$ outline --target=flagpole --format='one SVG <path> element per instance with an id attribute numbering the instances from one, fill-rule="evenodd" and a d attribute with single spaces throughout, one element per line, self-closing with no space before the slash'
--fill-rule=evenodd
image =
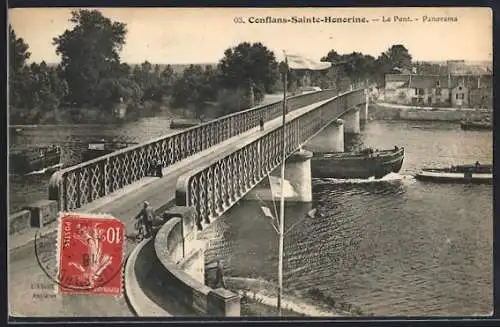
<path id="1" fill-rule="evenodd" d="M 285 53 L 285 59 L 282 71 L 283 75 L 284 92 L 283 97 L 282 130 L 282 154 L 281 177 L 281 186 L 280 209 L 279 234 L 279 251 L 278 274 L 278 292 L 277 303 L 278 313 L 280 317 L 282 314 L 282 309 L 281 302 L 282 298 L 283 282 L 283 259 L 284 237 L 284 182 L 286 151 L 286 143 L 285 131 L 286 115 L 287 101 L 286 97 L 287 93 L 287 83 L 288 63 L 287 58 Z"/>

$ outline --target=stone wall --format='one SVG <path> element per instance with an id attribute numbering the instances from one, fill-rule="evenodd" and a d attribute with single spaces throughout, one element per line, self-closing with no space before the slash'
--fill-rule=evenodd
<path id="1" fill-rule="evenodd" d="M 217 316 L 240 316 L 240 296 L 226 289 L 212 289 L 204 284 L 204 242 L 191 239 L 193 233 L 195 233 L 194 222 L 186 210 L 182 213 L 181 208 L 173 208 L 180 216 L 170 218 L 157 233 L 154 244 L 154 252 L 164 269 L 162 273 L 166 292 L 182 303 L 196 310 L 200 315 Z M 183 221 L 184 216 L 189 216 Z"/>
<path id="2" fill-rule="evenodd" d="M 57 202 L 49 200 L 42 200 L 24 207 L 23 210 L 9 215 L 9 234 L 21 233 L 31 228 L 41 228 L 57 220 L 58 214 Z"/>
<path id="3" fill-rule="evenodd" d="M 372 119 L 385 120 L 409 120 L 432 121 L 458 121 L 470 119 L 480 119 L 492 116 L 492 111 L 485 109 L 481 110 L 465 109 L 460 110 L 458 109 L 448 109 L 436 108 L 428 109 L 426 108 L 390 107 L 374 104 L 370 104 L 369 111 L 369 115 Z"/>

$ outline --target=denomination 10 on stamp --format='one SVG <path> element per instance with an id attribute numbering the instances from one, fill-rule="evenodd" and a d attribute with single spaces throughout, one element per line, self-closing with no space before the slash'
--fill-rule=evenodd
<path id="1" fill-rule="evenodd" d="M 122 294 L 125 228 L 123 222 L 109 215 L 104 215 L 73 213 L 61 213 L 58 242 L 58 274 L 59 286 L 58 290 L 60 294 L 81 294 L 114 295 L 118 296 Z"/>

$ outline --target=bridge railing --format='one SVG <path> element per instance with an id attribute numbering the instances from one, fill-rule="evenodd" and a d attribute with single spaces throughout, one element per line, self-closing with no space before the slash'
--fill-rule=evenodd
<path id="1" fill-rule="evenodd" d="M 228 209 L 281 164 L 282 158 L 282 151 L 283 129 L 279 128 L 268 132 L 265 136 L 251 142 L 242 142 L 236 151 L 214 162 L 209 162 L 205 165 L 180 177 L 178 181 L 176 193 L 176 205 L 191 206 L 195 208 L 197 221 L 204 221 L 209 224 L 211 219 L 219 216 Z M 316 108 L 286 122 L 285 128 L 286 148 L 286 156 L 290 155 L 330 123 L 352 107 L 365 103 L 365 94 L 363 89 L 347 92 L 338 96 Z"/>
<path id="2" fill-rule="evenodd" d="M 227 115 L 211 121 L 165 136 L 160 137 L 147 142 L 122 149 L 101 157 L 60 170 L 52 175 L 49 185 L 49 199 L 58 201 L 60 211 L 76 209 L 116 191 L 141 179 L 147 175 L 149 168 L 149 164 L 155 161 L 165 167 L 172 165 L 188 157 L 259 125 L 259 120 L 269 121 L 281 115 L 282 111 L 282 100 L 265 105 L 262 105 L 242 111 Z M 289 111 L 317 102 L 331 98 L 336 95 L 336 90 L 326 90 L 290 97 L 287 101 Z"/>

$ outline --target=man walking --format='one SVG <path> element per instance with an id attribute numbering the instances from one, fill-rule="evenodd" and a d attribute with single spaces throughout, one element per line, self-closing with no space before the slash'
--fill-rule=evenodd
<path id="1" fill-rule="evenodd" d="M 149 206 L 149 203 L 145 200 L 143 204 L 143 208 L 134 219 L 142 219 L 142 222 L 145 228 L 146 232 L 145 238 L 148 238 L 152 236 L 152 227 L 153 219 L 154 215 L 152 210 Z"/>
<path id="2" fill-rule="evenodd" d="M 225 280 L 224 279 L 224 268 L 222 263 L 220 259 L 218 259 L 217 262 L 216 273 L 215 284 L 215 288 L 226 288 Z"/>

